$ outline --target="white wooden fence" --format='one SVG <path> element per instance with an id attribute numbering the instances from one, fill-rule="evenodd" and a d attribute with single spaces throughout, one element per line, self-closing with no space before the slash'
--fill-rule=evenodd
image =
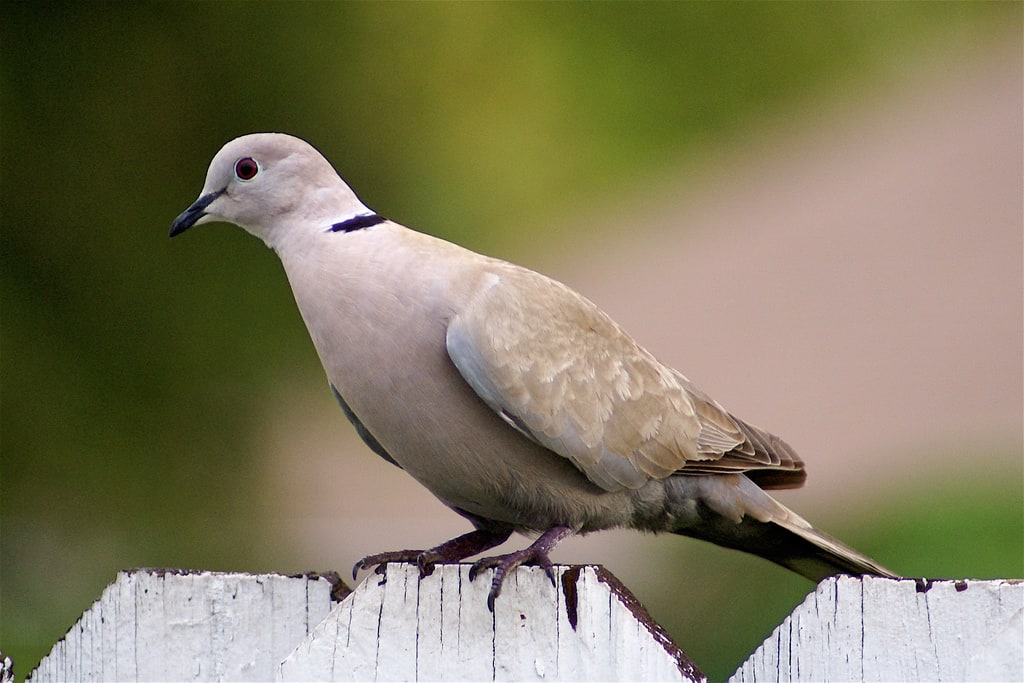
<path id="1" fill-rule="evenodd" d="M 415 566 L 391 564 L 382 575 L 372 574 L 351 592 L 335 576 L 309 575 L 296 576 L 141 570 L 123 571 L 30 675 L 30 681 L 190 681 L 509 680 L 705 680 L 699 670 L 629 592 L 600 566 L 557 566 L 555 587 L 540 568 L 520 567 L 507 580 L 493 614 L 486 609 L 487 576 L 468 581 L 468 565 L 443 565 L 421 582 Z M 825 580 L 736 671 L 732 681 L 915 680 L 919 681 L 1024 680 L 1024 583 L 1018 580 L 917 582 L 910 580 L 841 577 Z"/>

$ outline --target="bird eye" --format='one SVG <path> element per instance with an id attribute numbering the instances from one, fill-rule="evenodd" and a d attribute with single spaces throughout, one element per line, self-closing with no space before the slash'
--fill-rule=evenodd
<path id="1" fill-rule="evenodd" d="M 259 170 L 259 166 L 255 160 L 249 157 L 245 157 L 236 162 L 234 169 L 236 177 L 241 180 L 251 180 L 256 176 Z"/>

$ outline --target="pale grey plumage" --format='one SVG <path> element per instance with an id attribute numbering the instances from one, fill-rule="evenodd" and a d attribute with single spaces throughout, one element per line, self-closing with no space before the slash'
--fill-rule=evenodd
<path id="1" fill-rule="evenodd" d="M 427 551 L 401 551 L 368 557 L 362 564 L 417 557 L 426 572 L 434 561 L 461 559 L 501 543 L 511 530 L 546 532 L 530 549 L 477 564 L 498 567 L 491 599 L 498 593 L 504 572 L 525 561 L 547 562 L 546 553 L 564 535 L 620 526 L 685 534 L 759 554 L 815 579 L 838 572 L 892 575 L 887 569 L 818 531 L 762 490 L 800 486 L 806 478 L 802 461 L 784 441 L 735 418 L 676 371 L 660 363 L 591 302 L 559 283 L 532 271 L 470 251 L 379 218 L 364 206 L 317 150 L 295 137 L 256 133 L 229 142 L 213 159 L 201 197 L 172 224 L 172 236 L 200 223 L 221 220 L 236 223 L 264 240 L 281 258 L 299 308 L 338 399 L 368 445 L 419 480 L 443 502 L 471 520 L 477 531 Z"/>

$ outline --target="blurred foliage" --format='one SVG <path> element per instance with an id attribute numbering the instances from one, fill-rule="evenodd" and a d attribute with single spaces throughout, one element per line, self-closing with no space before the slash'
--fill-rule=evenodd
<path id="1" fill-rule="evenodd" d="M 156 565 L 262 570 L 262 519 L 274 509 L 261 493 L 261 464 L 251 459 L 255 397 L 283 377 L 317 372 L 316 361 L 276 260 L 241 231 L 214 228 L 182 249 L 166 241 L 168 222 L 198 194 L 208 161 L 225 140 L 259 129 L 293 132 L 319 146 L 369 204 L 388 216 L 479 249 L 501 253 L 530 246 L 556 218 L 637 190 L 680 163 L 699 174 L 704 153 L 741 137 L 766 114 L 813 112 L 814 102 L 844 100 L 899 73 L 907 62 L 959 51 L 982 50 L 990 37 L 1021 21 L 1019 3 L 637 4 L 173 3 L 119 4 L 6 2 L 0 9 L 0 158 L 2 298 L 2 460 L 0 464 L 0 641 L 24 675 L 122 567 Z M 742 623 L 747 604 L 705 607 L 703 622 Z M 706 661 L 728 661 L 749 646 L 724 635 Z M 908 503 L 904 528 L 925 535 L 938 528 Z M 990 561 L 974 555 L 978 573 L 1020 573 L 998 554 Z M 1001 535 L 1006 520 L 982 504 L 975 513 Z M 808 587 L 801 583 L 776 605 L 779 618 Z M 975 510 L 977 501 L 961 497 L 949 510 Z M 710 575 L 701 584 L 702 594 L 721 590 Z M 651 607 L 673 627 L 670 609 Z"/>

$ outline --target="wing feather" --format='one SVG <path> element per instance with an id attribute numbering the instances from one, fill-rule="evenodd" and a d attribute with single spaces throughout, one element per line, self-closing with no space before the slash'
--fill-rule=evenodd
<path id="1" fill-rule="evenodd" d="M 450 320 L 446 335 L 447 353 L 465 380 L 488 405 L 523 434 L 574 463 L 594 483 L 610 491 L 639 487 L 648 481 L 676 474 L 707 474 L 769 470 L 764 478 L 782 486 L 802 482 L 803 464 L 782 440 L 736 419 L 677 372 L 661 364 L 592 303 L 560 283 L 507 263 L 489 272 L 476 296 Z"/>

